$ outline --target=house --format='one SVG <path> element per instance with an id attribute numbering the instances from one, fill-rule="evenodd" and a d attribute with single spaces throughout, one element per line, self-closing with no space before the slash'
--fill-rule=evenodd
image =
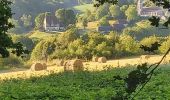
<path id="1" fill-rule="evenodd" d="M 57 19 L 58 18 L 51 14 L 45 14 L 44 23 L 44 25 L 43 26 L 45 31 L 48 32 L 55 32 L 64 31 L 65 29 L 65 28 L 64 24 Z"/>
<path id="2" fill-rule="evenodd" d="M 113 27 L 111 26 L 99 26 L 98 28 L 97 26 L 97 31 L 103 33 L 107 33 L 111 31 L 113 31 Z"/>
<path id="3" fill-rule="evenodd" d="M 145 17 L 156 16 L 161 17 L 165 16 L 165 14 L 164 10 L 160 7 L 144 7 L 143 5 L 144 1 L 142 0 L 138 0 L 137 7 L 138 16 L 139 15 Z"/>
<path id="4" fill-rule="evenodd" d="M 122 31 L 125 27 L 125 25 L 121 23 L 119 24 L 120 23 L 116 24 L 113 24 L 112 27 L 114 31 L 118 31 L 118 32 Z"/>

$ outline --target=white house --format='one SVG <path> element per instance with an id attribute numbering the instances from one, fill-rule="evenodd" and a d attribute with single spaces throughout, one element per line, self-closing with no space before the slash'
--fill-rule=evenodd
<path id="1" fill-rule="evenodd" d="M 144 7 L 143 5 L 144 1 L 142 0 L 138 0 L 137 7 L 137 9 L 138 15 L 146 17 L 154 16 L 163 17 L 165 16 L 165 14 L 164 10 L 160 7 Z"/>
<path id="2" fill-rule="evenodd" d="M 64 24 L 57 19 L 54 15 L 49 14 L 45 14 L 44 23 L 43 27 L 44 25 L 44 30 L 47 32 L 53 32 L 64 31 L 65 29 L 65 28 Z"/>

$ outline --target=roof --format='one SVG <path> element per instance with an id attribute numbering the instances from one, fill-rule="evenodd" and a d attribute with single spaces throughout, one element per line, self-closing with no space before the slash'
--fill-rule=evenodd
<path id="1" fill-rule="evenodd" d="M 113 29 L 113 30 L 120 31 L 125 28 L 124 24 L 114 24 L 112 25 Z"/>
<path id="2" fill-rule="evenodd" d="M 164 11 L 159 7 L 145 7 L 141 9 L 143 10 L 141 11 L 146 12 L 153 12 Z"/>
<path id="3" fill-rule="evenodd" d="M 62 26 L 64 26 L 64 24 L 58 20 L 56 16 L 52 15 L 48 15 L 44 16 L 47 17 L 45 19 L 47 28 L 48 27 L 55 27 L 59 25 Z"/>
<path id="4" fill-rule="evenodd" d="M 113 30 L 112 26 L 100 26 L 96 29 L 99 31 L 101 31 L 108 32 Z"/>
<path id="5" fill-rule="evenodd" d="M 127 24 L 129 22 L 125 19 L 119 19 L 118 22 L 118 24 Z"/>

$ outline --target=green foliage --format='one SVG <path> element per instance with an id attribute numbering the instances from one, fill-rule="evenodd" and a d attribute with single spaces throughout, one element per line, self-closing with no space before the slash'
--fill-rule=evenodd
<path id="1" fill-rule="evenodd" d="M 125 15 L 127 16 L 127 20 L 129 21 L 133 21 L 138 19 L 138 14 L 137 13 L 136 6 L 134 5 L 129 5 L 128 9 L 125 11 Z"/>
<path id="2" fill-rule="evenodd" d="M 53 41 L 52 42 L 52 38 L 51 38 L 48 40 L 40 41 L 33 50 L 31 54 L 31 60 L 47 60 L 48 59 L 48 55 L 52 54 L 53 53 L 56 46 L 55 45 Z"/>
<path id="3" fill-rule="evenodd" d="M 43 30 L 43 24 L 45 16 L 45 13 L 40 13 L 35 19 L 35 29 L 39 30 Z"/>
<path id="4" fill-rule="evenodd" d="M 32 39 L 26 36 L 18 35 L 12 35 L 12 40 L 14 43 L 21 42 L 23 44 L 24 48 L 25 48 L 30 51 L 32 51 L 35 46 L 35 44 Z"/>
<path id="5" fill-rule="evenodd" d="M 140 44 L 150 47 L 151 45 L 152 44 L 156 42 L 159 42 L 159 39 L 155 36 L 149 36 L 151 37 L 144 38 L 144 39 L 140 41 Z"/>
<path id="6" fill-rule="evenodd" d="M 63 22 L 65 26 L 68 26 L 70 24 L 75 24 L 76 20 L 76 16 L 73 10 L 69 9 L 61 9 L 57 10 L 55 14 L 58 19 L 62 22 Z"/>
<path id="7" fill-rule="evenodd" d="M 23 14 L 24 15 L 20 18 L 22 22 L 24 27 L 28 28 L 32 26 L 32 21 L 31 23 L 32 19 L 32 16 L 31 15 L 27 15 Z"/>
<path id="8" fill-rule="evenodd" d="M 77 31 L 78 31 L 77 28 L 72 28 L 70 29 L 65 32 L 58 35 L 57 40 L 57 44 L 61 47 L 59 48 L 64 48 L 68 47 L 69 44 L 78 38 L 79 38 L 79 35 Z"/>
<path id="9" fill-rule="evenodd" d="M 82 25 L 84 28 L 84 29 L 88 26 L 88 22 L 87 19 L 83 18 L 82 21 Z"/>
<path id="10" fill-rule="evenodd" d="M 119 39 L 119 41 L 120 42 L 116 43 L 115 48 L 117 51 L 121 53 L 122 52 L 123 54 L 124 52 L 126 56 L 126 54 L 131 54 L 140 53 L 139 48 L 139 43 L 138 45 L 137 41 L 134 41 L 136 40 L 132 37 L 128 35 L 121 35 Z"/>
<path id="11" fill-rule="evenodd" d="M 23 66 L 23 62 L 22 59 L 17 57 L 13 55 L 9 56 L 11 57 L 5 58 L 0 58 L 0 69 L 4 69 L 6 68 L 9 69 L 7 68 L 19 67 Z"/>
<path id="12" fill-rule="evenodd" d="M 109 11 L 109 7 L 108 4 L 106 4 L 104 5 L 99 7 L 96 12 L 96 19 L 98 20 L 102 18 L 102 17 L 107 15 Z"/>
<path id="13" fill-rule="evenodd" d="M 8 30 L 9 33 L 22 33 L 22 31 L 23 33 L 22 28 L 19 22 L 19 21 L 12 18 L 12 19 L 7 20 L 15 26 L 15 27 Z"/>
<path id="14" fill-rule="evenodd" d="M 169 37 L 165 40 L 167 41 L 165 41 L 161 44 L 160 51 L 162 53 L 166 53 L 166 52 L 170 47 L 169 43 L 170 45 L 170 37 Z"/>
<path id="15" fill-rule="evenodd" d="M 102 17 L 104 18 L 101 18 L 98 24 L 98 26 L 110 26 L 109 22 L 106 17 Z"/>
<path id="16" fill-rule="evenodd" d="M 152 36 L 154 35 L 158 37 L 164 37 L 169 35 L 169 31 L 170 31 L 169 29 L 161 29 L 151 26 L 149 21 L 147 20 L 142 20 L 138 22 L 137 21 L 136 25 L 130 27 L 126 27 L 123 31 L 123 34 L 127 34 L 132 36 L 136 38 L 138 40 L 140 40 L 146 37 Z"/>
<path id="17" fill-rule="evenodd" d="M 121 14 L 120 7 L 116 5 L 112 5 L 112 7 L 111 5 L 109 9 L 112 16 L 112 17 L 117 18 L 119 18 Z"/>
<path id="18" fill-rule="evenodd" d="M 91 100 L 97 99 L 108 100 L 119 95 L 120 94 L 122 95 L 126 93 L 124 87 L 125 85 L 123 81 L 113 80 L 113 76 L 121 75 L 122 77 L 126 77 L 126 75 L 131 71 L 135 69 L 132 67 L 130 68 L 126 67 L 124 68 L 117 68 L 105 71 L 95 72 L 77 72 L 73 73 L 69 72 L 60 73 L 42 77 L 37 78 L 35 77 L 30 78 L 32 79 L 17 80 L 1 81 L 0 88 L 1 92 L 0 95 L 0 99 L 14 99 L 11 97 L 15 97 L 17 99 L 74 99 L 72 100 L 88 99 L 86 100 L 93 99 Z M 162 100 L 168 100 L 170 96 L 169 93 L 170 86 L 169 88 L 170 81 L 169 83 L 170 78 L 168 77 L 170 70 L 168 67 L 164 67 L 162 66 L 153 76 L 151 80 L 141 92 L 133 99 L 136 100 L 143 99 L 145 100 L 150 99 L 154 99 L 154 98 Z"/>
<path id="19" fill-rule="evenodd" d="M 10 6 L 11 2 L 10 1 L 2 0 L 0 2 L 0 16 L 1 14 L 0 21 L 0 53 L 1 57 L 8 57 L 10 54 L 9 48 L 12 49 L 12 53 L 17 54 L 15 55 L 20 56 L 25 53 L 28 53 L 27 50 L 24 50 L 22 44 L 20 43 L 13 43 L 11 39 L 12 38 L 7 35 L 9 34 L 6 34 L 8 30 L 12 28 L 13 26 L 9 21 L 9 20 L 12 16 L 12 14 Z"/>

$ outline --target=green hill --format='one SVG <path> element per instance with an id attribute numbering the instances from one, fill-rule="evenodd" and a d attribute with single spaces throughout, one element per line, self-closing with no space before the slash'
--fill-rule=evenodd
<path id="1" fill-rule="evenodd" d="M 75 9 L 77 11 L 82 13 L 86 11 L 87 9 L 93 11 L 95 10 L 95 6 L 94 8 L 93 4 L 82 4 L 84 5 L 74 6 L 73 9 Z"/>

